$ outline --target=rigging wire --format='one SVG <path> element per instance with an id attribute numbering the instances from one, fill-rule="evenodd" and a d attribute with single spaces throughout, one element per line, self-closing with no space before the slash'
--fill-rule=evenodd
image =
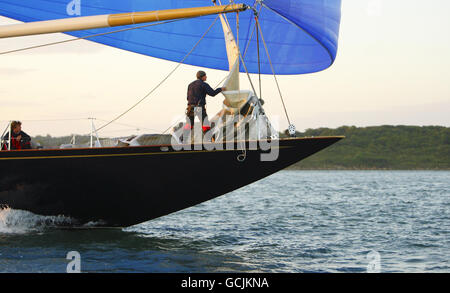
<path id="1" fill-rule="evenodd" d="M 104 122 L 108 122 L 108 120 L 106 120 L 99 118 L 62 118 L 58 119 L 54 118 L 56 119 L 26 119 L 24 120 L 20 119 L 21 122 L 57 122 L 62 121 L 60 122 L 67 121 L 77 121 L 92 120 L 96 120 Z M 153 131 L 157 131 L 159 130 L 143 127 L 142 127 L 135 125 L 128 124 L 116 122 L 114 123 L 117 125 L 134 128 L 135 129 L 148 130 Z M 13 120 L 0 120 L 1 123 L 6 123 L 11 121 Z"/>
<path id="2" fill-rule="evenodd" d="M 148 97 L 166 81 L 183 63 L 187 58 L 195 49 L 198 45 L 203 39 L 213 26 L 216 22 L 219 17 L 220 16 L 217 16 L 212 23 L 201 37 L 197 42 L 192 48 L 175 67 L 163 80 L 159 83 L 148 93 L 141 99 L 136 103 L 124 112 L 113 119 L 109 122 L 103 125 L 99 128 L 96 130 L 99 131 L 117 120 L 122 117 L 133 109 L 146 99 Z"/>
<path id="3" fill-rule="evenodd" d="M 44 122 L 61 121 L 77 121 L 91 119 L 89 118 L 64 118 L 62 119 L 42 119 L 36 120 L 38 119 L 31 119 L 21 120 L 19 121 L 26 122 Z M 7 122 L 11 120 L 9 120 L 1 120 L 0 122 Z"/>
<path id="4" fill-rule="evenodd" d="M 258 19 L 256 21 L 257 30 L 260 31 L 261 39 L 263 42 L 268 59 L 274 78 L 279 94 L 284 110 L 289 125 L 291 125 L 291 124 L 287 110 L 285 104 L 281 91 L 275 72 L 269 53 L 266 42 L 265 41 Z"/>
<path id="5" fill-rule="evenodd" d="M 239 56 L 241 60 L 243 66 L 249 80 L 249 81 L 254 93 L 256 94 L 256 91 L 252 81 L 249 73 L 245 64 L 244 59 L 239 49 Z"/>
<path id="6" fill-rule="evenodd" d="M 160 131 L 155 129 L 150 128 L 142 127 L 135 125 L 128 124 L 116 122 L 113 122 L 117 125 L 127 127 L 133 127 L 131 128 L 141 130 L 156 131 Z M 108 122 L 110 121 L 102 119 L 96 118 L 93 119 L 104 122 Z"/>
<path id="7" fill-rule="evenodd" d="M 23 122 L 55 122 L 62 121 L 60 122 L 71 121 L 76 121 L 95 120 L 104 122 L 108 122 L 108 120 L 106 120 L 98 118 L 65 118 L 63 119 L 34 119 L 20 120 Z M 108 130 L 105 132 L 118 132 L 130 130 L 134 130 L 139 131 L 143 130 L 155 132 L 159 132 L 159 130 L 128 124 L 123 123 L 115 122 L 115 125 L 121 125 L 119 126 L 129 127 L 129 129 L 120 129 Z M 78 136 L 91 136 L 91 131 L 90 133 L 86 133 L 76 134 Z M 1 123 L 4 123 L 11 122 L 11 120 L 0 120 Z M 8 129 L 9 125 L 8 125 L 6 129 Z M 1 137 L 3 137 L 4 133 L 3 134 Z"/>

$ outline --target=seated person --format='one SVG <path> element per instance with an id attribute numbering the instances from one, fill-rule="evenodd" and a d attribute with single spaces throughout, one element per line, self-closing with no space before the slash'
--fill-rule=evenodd
<path id="1" fill-rule="evenodd" d="M 11 150 L 31 149 L 31 137 L 27 134 L 21 130 L 21 122 L 19 121 L 13 121 L 11 124 Z M 2 149 L 7 150 L 8 148 L 9 132 L 2 138 L 5 142 Z"/>

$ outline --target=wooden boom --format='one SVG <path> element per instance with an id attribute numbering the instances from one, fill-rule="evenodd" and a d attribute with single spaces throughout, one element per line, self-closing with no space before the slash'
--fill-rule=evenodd
<path id="1" fill-rule="evenodd" d="M 77 17 L 53 20 L 32 22 L 12 25 L 0 26 L 0 38 L 15 37 L 42 34 L 82 30 L 120 26 L 168 20 L 195 17 L 216 14 L 243 11 L 249 8 L 244 4 L 234 4 L 230 5 L 214 6 L 176 9 L 153 11 L 138 12 L 104 15 Z"/>

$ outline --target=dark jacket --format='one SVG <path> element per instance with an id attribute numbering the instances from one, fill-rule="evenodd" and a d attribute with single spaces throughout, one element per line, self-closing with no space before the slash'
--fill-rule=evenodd
<path id="1" fill-rule="evenodd" d="M 21 132 L 17 134 L 13 132 L 12 131 L 11 138 L 11 150 L 30 149 L 31 149 L 31 137 L 27 134 L 25 132 L 21 131 Z M 7 133 L 3 138 L 4 141 L 8 141 L 9 137 L 9 133 Z M 8 143 L 5 143 L 3 149 L 8 149 Z M 16 139 L 19 135 L 21 136 L 21 140 L 20 141 Z"/>
<path id="2" fill-rule="evenodd" d="M 220 88 L 214 90 L 205 82 L 199 79 L 198 79 L 190 84 L 189 83 L 187 95 L 188 105 L 203 106 L 206 104 L 206 95 L 213 96 L 214 96 L 218 94 L 223 90 Z"/>

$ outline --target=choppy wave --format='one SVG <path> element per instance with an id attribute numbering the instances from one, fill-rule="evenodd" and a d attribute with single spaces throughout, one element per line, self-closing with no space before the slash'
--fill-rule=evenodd
<path id="1" fill-rule="evenodd" d="M 17 210 L 9 208 L 0 209 L 0 233 L 15 234 L 20 234 L 44 230 L 44 229 L 48 228 L 64 226 L 70 226 L 75 224 L 77 222 L 75 220 L 69 217 L 63 216 L 47 216 L 37 215 L 27 211 L 21 210 Z"/>

